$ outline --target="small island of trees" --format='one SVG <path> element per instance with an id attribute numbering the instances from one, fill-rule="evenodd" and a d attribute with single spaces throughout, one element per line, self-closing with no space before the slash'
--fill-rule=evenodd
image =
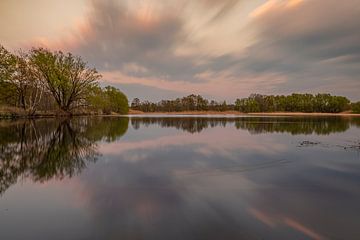
<path id="1" fill-rule="evenodd" d="M 27 52 L 20 51 L 18 55 L 12 53 L 0 45 L 0 106 L 7 112 L 13 115 L 24 115 L 28 116 L 43 115 L 63 115 L 86 114 L 108 114 L 113 113 L 126 114 L 128 111 L 128 101 L 126 96 L 119 90 L 110 86 L 103 88 L 100 87 L 99 82 L 101 76 L 95 68 L 88 67 L 86 62 L 79 57 L 69 53 L 64 53 L 60 51 L 52 51 L 42 48 L 34 48 Z"/>

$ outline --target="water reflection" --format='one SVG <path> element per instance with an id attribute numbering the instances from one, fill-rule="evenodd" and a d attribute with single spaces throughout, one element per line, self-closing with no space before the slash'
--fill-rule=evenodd
<path id="1" fill-rule="evenodd" d="M 94 118 L 90 119 L 86 118 L 75 118 L 77 119 L 49 120 L 26 120 L 11 122 L 2 122 L 0 126 L 0 134 L 1 138 L 0 145 L 0 195 L 13 184 L 16 183 L 19 176 L 31 178 L 35 181 L 43 182 L 54 178 L 59 179 L 66 177 L 71 177 L 79 173 L 86 167 L 88 162 L 95 162 L 99 155 L 96 142 L 102 140 L 109 142 L 114 140 L 126 133 L 128 125 L 128 118 L 122 118 L 117 121 L 112 121 L 108 119 Z"/>
<path id="2" fill-rule="evenodd" d="M 135 117 L 131 118 L 77 118 L 60 121 L 47 120 L 11 122 L 0 122 L 1 165 L 0 170 L 3 195 L 0 199 L 0 239 L 251 239 L 357 239 L 360 207 L 360 159 L 357 151 L 349 151 L 336 145 L 359 143 L 359 119 L 343 118 L 190 118 L 151 118 Z M 18 188 L 17 179 L 22 176 L 31 179 L 24 188 Z M 298 148 L 299 143 L 305 141 L 327 143 Z M 40 181 L 48 184 L 35 191 Z M 5 191 L 11 185 L 12 191 Z"/>
<path id="3" fill-rule="evenodd" d="M 360 125 L 358 118 L 326 117 L 238 117 L 234 118 L 218 117 L 213 117 L 209 118 L 205 117 L 160 117 L 132 117 L 131 122 L 134 129 L 138 129 L 142 126 L 147 127 L 156 124 L 162 127 L 180 129 L 192 133 L 199 133 L 205 129 L 212 128 L 220 126 L 224 127 L 235 124 L 235 128 L 247 130 L 252 134 L 269 133 L 289 133 L 294 135 L 301 134 L 313 134 L 324 135 L 332 133 L 343 132 L 353 125 L 358 126 Z"/>

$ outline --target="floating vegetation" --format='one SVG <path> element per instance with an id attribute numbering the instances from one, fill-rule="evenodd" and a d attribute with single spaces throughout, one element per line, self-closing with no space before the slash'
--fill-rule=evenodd
<path id="1" fill-rule="evenodd" d="M 323 143 L 321 142 L 315 142 L 306 140 L 299 143 L 298 147 L 302 147 L 317 146 L 329 148 L 337 147 L 345 150 L 351 150 L 360 151 L 360 140 L 351 142 L 352 143 L 346 144 L 338 144 L 336 145 Z"/>
<path id="2" fill-rule="evenodd" d="M 319 145 L 320 143 L 320 142 L 306 141 L 308 140 L 304 141 L 300 142 L 300 143 L 299 147 L 303 147 L 312 146 Z"/>
<path id="3" fill-rule="evenodd" d="M 358 142 L 353 142 L 353 143 L 345 146 L 341 146 L 346 150 L 353 150 L 360 151 L 360 141 L 356 141 Z"/>

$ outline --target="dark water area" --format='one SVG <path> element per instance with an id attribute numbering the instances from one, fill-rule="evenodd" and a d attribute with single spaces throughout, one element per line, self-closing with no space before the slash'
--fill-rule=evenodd
<path id="1" fill-rule="evenodd" d="M 173 117 L 90 117 L 56 120 L 52 119 L 0 121 L 0 240 L 37 239 L 207 239 L 360 239 L 360 118 L 320 117 Z"/>

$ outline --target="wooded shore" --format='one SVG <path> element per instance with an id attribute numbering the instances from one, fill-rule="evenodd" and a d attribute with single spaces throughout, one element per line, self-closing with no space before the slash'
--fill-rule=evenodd
<path id="1" fill-rule="evenodd" d="M 169 112 L 145 112 L 134 110 L 129 110 L 129 115 L 231 115 L 264 116 L 342 116 L 344 117 L 349 116 L 360 117 L 360 114 L 348 112 L 334 113 L 315 113 L 293 112 L 264 112 L 248 113 L 244 113 L 237 111 L 191 111 Z"/>
<path id="2" fill-rule="evenodd" d="M 168 116 L 186 115 L 191 116 L 200 115 L 204 116 L 208 115 L 235 116 L 295 116 L 324 117 L 330 116 L 347 117 L 360 117 L 360 114 L 348 112 L 336 113 L 315 113 L 293 112 L 266 112 L 248 113 L 244 113 L 236 111 L 192 111 L 170 112 L 144 112 L 130 109 L 128 114 L 122 114 L 114 113 L 106 114 L 95 112 L 83 111 L 75 112 L 71 116 L 77 117 L 90 116 L 131 116 L 133 115 L 138 116 L 142 115 L 147 116 L 170 115 Z M 31 116 L 28 115 L 24 112 L 18 109 L 13 109 L 4 111 L 4 109 L 0 109 L 0 119 L 8 119 L 29 118 L 33 119 L 42 118 L 57 118 L 70 117 L 66 113 L 51 111 L 43 111 L 37 112 Z"/>

